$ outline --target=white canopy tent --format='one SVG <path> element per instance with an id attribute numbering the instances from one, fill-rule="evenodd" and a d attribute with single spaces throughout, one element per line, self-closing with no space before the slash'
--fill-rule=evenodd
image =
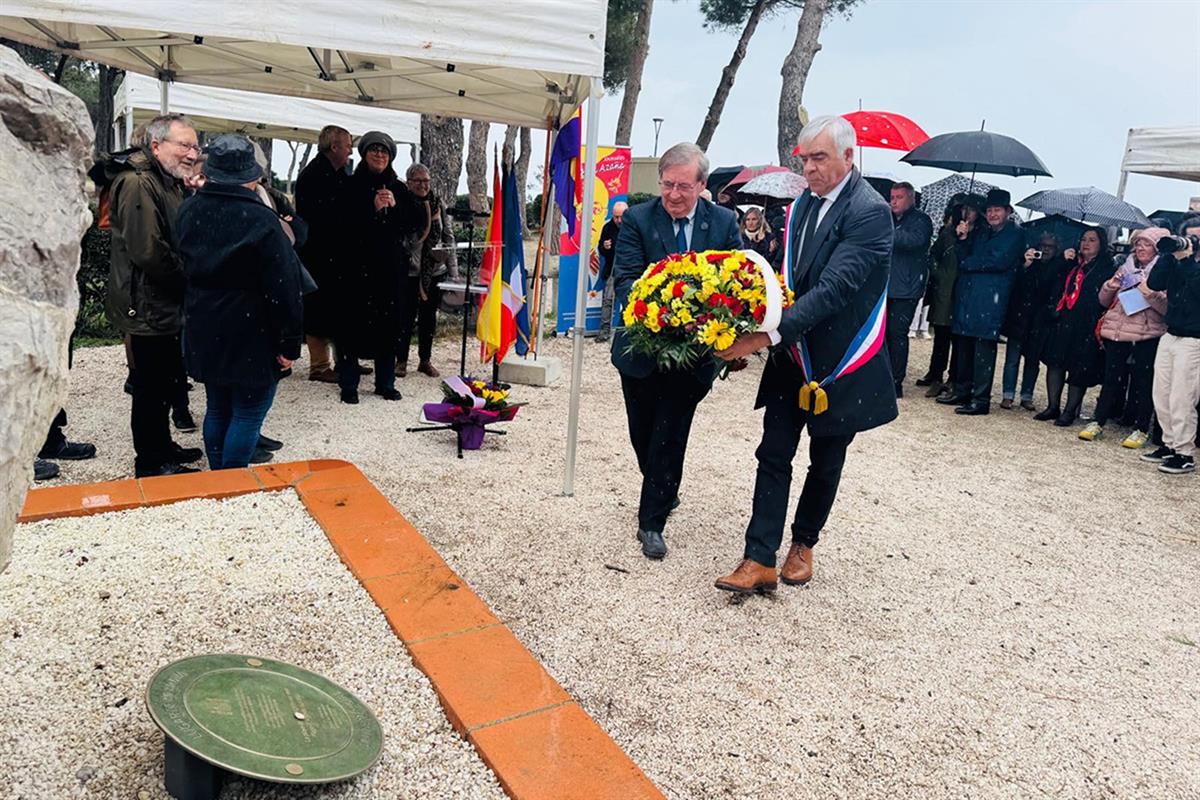
<path id="1" fill-rule="evenodd" d="M 170 83 L 204 85 L 557 130 L 589 98 L 582 207 L 592 209 L 598 136 L 598 106 L 603 71 L 607 2 L 603 0 L 524 0 L 520 3 L 480 3 L 473 0 L 375 0 L 369 4 L 337 0 L 216 0 L 208 3 L 166 2 L 159 0 L 5 0 L 0 6 L 0 36 L 159 78 L 162 106 L 167 107 Z M 583 351 L 583 327 L 575 326 L 564 492 L 573 493 Z M 579 270 L 575 319 L 585 320 L 586 270 Z"/>
<path id="2" fill-rule="evenodd" d="M 201 130 L 214 133 L 242 133 L 297 142 L 316 143 L 321 128 L 331 124 L 340 126 L 357 136 L 369 130 L 382 130 L 399 143 L 420 143 L 420 114 L 339 103 L 288 97 L 181 83 L 170 90 L 170 110 L 188 115 Z M 148 121 L 160 113 L 160 85 L 156 79 L 136 73 L 127 73 L 114 96 L 114 124 L 120 146 L 127 146 L 134 126 Z"/>
<path id="3" fill-rule="evenodd" d="M 1161 177 L 1200 182 L 1200 126 L 1136 128 L 1129 130 L 1123 161 L 1117 196 L 1123 199 L 1129 173 L 1147 174 Z"/>

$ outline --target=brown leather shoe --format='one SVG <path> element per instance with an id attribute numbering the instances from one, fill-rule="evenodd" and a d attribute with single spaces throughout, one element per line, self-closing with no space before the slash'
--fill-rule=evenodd
<path id="1" fill-rule="evenodd" d="M 1014 403 L 1012 399 L 1004 398 L 999 405 L 1001 409 L 1009 410 L 1013 408 Z"/>
<path id="2" fill-rule="evenodd" d="M 774 569 L 758 563 L 750 559 L 744 559 L 732 574 L 718 579 L 715 583 L 716 588 L 740 594 L 762 593 L 775 591 L 777 587 L 777 577 Z"/>
<path id="3" fill-rule="evenodd" d="M 338 379 L 337 373 L 331 369 L 323 369 L 319 370 L 310 370 L 308 378 L 311 381 L 316 381 L 330 383 L 337 383 Z"/>
<path id="4" fill-rule="evenodd" d="M 408 365 L 407 361 L 401 361 L 397 360 L 396 367 L 396 376 L 402 378 L 407 376 L 407 371 Z"/>
<path id="5" fill-rule="evenodd" d="M 418 371 L 430 377 L 435 378 L 439 377 L 440 375 L 439 371 L 428 361 L 421 361 L 418 367 Z"/>
<path id="6" fill-rule="evenodd" d="M 786 585 L 795 586 L 808 583 L 812 577 L 812 549 L 803 545 L 794 543 L 790 548 L 783 566 L 780 572 L 780 578 Z"/>

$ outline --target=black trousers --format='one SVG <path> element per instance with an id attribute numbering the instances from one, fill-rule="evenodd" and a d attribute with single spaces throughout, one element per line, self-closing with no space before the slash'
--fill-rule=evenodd
<path id="1" fill-rule="evenodd" d="M 397 358 L 400 363 L 407 364 L 412 336 L 415 326 L 418 339 L 418 354 L 420 362 L 428 362 L 431 358 L 433 341 L 436 330 L 436 319 L 443 292 L 435 285 L 431 285 L 427 297 L 421 300 L 420 293 L 420 277 L 409 277 L 406 290 L 404 305 L 401 309 L 400 327 L 397 348 Z"/>
<path id="2" fill-rule="evenodd" d="M 624 396 L 630 437 L 642 477 L 638 514 L 639 529 L 662 532 L 672 504 L 678 494 L 690 431 L 696 407 L 711 389 L 711 383 L 699 378 L 692 372 L 656 372 L 639 379 L 621 373 L 622 392 Z"/>
<path id="3" fill-rule="evenodd" d="M 954 336 L 954 344 L 957 359 L 955 381 L 955 392 L 960 396 L 967 396 L 974 404 L 990 405 L 994 380 L 998 346 L 998 341 L 962 336 Z"/>
<path id="4" fill-rule="evenodd" d="M 1151 339 L 1139 342 L 1124 342 L 1104 341 L 1105 374 L 1095 413 L 1095 421 L 1102 426 L 1119 413 L 1118 408 L 1122 399 L 1128 396 L 1128 401 L 1124 406 L 1125 417 L 1131 420 L 1135 430 L 1148 432 L 1154 411 L 1152 393 L 1154 366 L 1159 340 Z"/>
<path id="5" fill-rule="evenodd" d="M 184 389 L 184 373 L 180 335 L 129 336 L 130 352 L 133 359 L 131 425 L 135 455 L 135 469 L 152 470 L 174 460 L 173 445 L 170 434 L 170 412 L 172 403 Z"/>
<path id="6" fill-rule="evenodd" d="M 758 462 L 751 520 L 747 527 L 744 557 L 773 568 L 782 540 L 793 473 L 792 462 L 809 414 L 800 409 L 793 395 L 769 401 L 765 406 L 762 440 L 756 452 Z M 792 523 L 792 541 L 810 547 L 815 546 L 835 501 L 848 446 L 854 440 L 854 433 L 845 436 L 810 437 L 808 470 Z"/>
<path id="7" fill-rule="evenodd" d="M 67 415 L 64 408 L 60 410 L 52 422 L 46 439 L 40 452 L 49 454 L 58 452 L 66 442 L 66 438 L 63 429 L 68 423 Z"/>
<path id="8" fill-rule="evenodd" d="M 908 332 L 915 314 L 919 299 L 899 299 L 887 298 L 886 339 L 894 383 L 899 387 L 906 376 L 909 352 Z"/>
<path id="9" fill-rule="evenodd" d="M 930 324 L 933 331 L 933 344 L 927 376 L 935 382 L 941 382 L 947 375 L 947 367 L 950 367 L 949 378 L 952 382 L 955 377 L 955 365 L 951 359 L 951 348 L 953 336 L 949 325 L 938 325 Z"/>

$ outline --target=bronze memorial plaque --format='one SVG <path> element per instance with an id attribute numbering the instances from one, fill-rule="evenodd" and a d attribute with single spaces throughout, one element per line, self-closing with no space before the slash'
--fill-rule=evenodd
<path id="1" fill-rule="evenodd" d="M 374 765 L 382 750 L 383 731 L 373 713 L 356 696 L 327 679 L 293 665 L 261 657 L 221 654 L 196 656 L 176 661 L 160 669 L 149 682 L 146 700 L 150 716 L 170 740 L 191 755 L 225 771 L 252 778 L 282 783 L 313 784 L 345 780 Z"/>

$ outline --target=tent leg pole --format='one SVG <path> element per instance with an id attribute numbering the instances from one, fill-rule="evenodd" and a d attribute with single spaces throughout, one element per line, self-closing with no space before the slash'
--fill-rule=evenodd
<path id="1" fill-rule="evenodd" d="M 576 295 L 575 316 L 572 328 L 573 342 L 572 368 L 566 456 L 563 491 L 564 496 L 573 496 L 577 449 L 577 443 L 586 315 L 588 265 L 593 219 L 594 189 L 599 131 L 599 106 L 601 93 L 600 80 L 593 78 L 587 109 L 587 126 L 585 166 L 583 178 L 582 219 L 579 229 L 580 253 Z"/>
<path id="2" fill-rule="evenodd" d="M 1118 199 L 1123 201 L 1127 185 L 1128 176 L 1128 172 L 1122 169 L 1119 181 L 1116 195 Z"/>
<path id="3" fill-rule="evenodd" d="M 160 114 L 165 115 L 169 113 L 169 83 L 165 76 L 171 67 L 172 47 L 168 45 L 164 50 L 164 57 L 162 71 L 160 78 Z"/>
<path id="4" fill-rule="evenodd" d="M 126 149 L 132 146 L 132 142 L 134 129 L 134 121 L 132 108 L 128 108 L 125 114 L 124 121 L 125 138 L 123 144 L 122 149 Z"/>

